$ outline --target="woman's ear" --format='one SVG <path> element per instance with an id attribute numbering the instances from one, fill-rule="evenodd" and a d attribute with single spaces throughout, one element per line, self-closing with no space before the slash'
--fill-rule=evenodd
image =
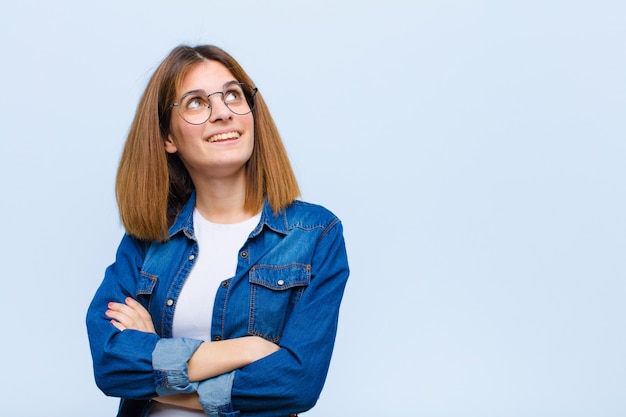
<path id="1" fill-rule="evenodd" d="M 167 138 L 164 143 L 165 149 L 167 153 L 173 154 L 177 152 L 177 148 L 175 144 L 171 134 L 168 134 Z"/>

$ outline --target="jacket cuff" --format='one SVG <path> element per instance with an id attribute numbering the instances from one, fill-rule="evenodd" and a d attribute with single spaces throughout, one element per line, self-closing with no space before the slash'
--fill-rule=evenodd
<path id="1" fill-rule="evenodd" d="M 235 411 L 231 402 L 231 394 L 235 371 L 202 381 L 198 384 L 197 392 L 199 396 L 199 400 L 206 415 L 210 417 L 236 417 L 240 415 L 240 411 Z"/>
<path id="2" fill-rule="evenodd" d="M 162 338 L 157 343 L 152 353 L 152 362 L 154 374 L 155 390 L 159 396 L 165 396 L 184 393 L 190 393 L 195 392 L 198 386 L 197 382 L 191 383 L 188 378 L 188 361 L 203 341 L 194 339 L 184 338 Z"/>

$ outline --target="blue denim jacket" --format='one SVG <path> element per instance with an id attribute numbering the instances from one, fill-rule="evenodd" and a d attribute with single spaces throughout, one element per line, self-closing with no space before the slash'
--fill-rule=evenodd
<path id="1" fill-rule="evenodd" d="M 341 222 L 329 211 L 317 205 L 296 201 L 284 210 L 275 215 L 266 201 L 259 223 L 240 250 L 235 276 L 222 282 L 216 295 L 213 313 L 211 336 L 214 341 L 250 335 L 260 336 L 279 345 L 279 351 L 240 369 L 199 383 L 188 382 L 186 362 L 202 341 L 172 337 L 172 322 L 178 296 L 199 252 L 192 223 L 195 194 L 187 203 L 170 229 L 170 239 L 167 243 L 145 242 L 125 235 L 118 249 L 115 262 L 108 268 L 87 312 L 87 326 L 97 385 L 105 394 L 122 398 L 118 416 L 146 416 L 151 406 L 150 399 L 156 396 L 197 391 L 206 414 L 216 416 L 283 416 L 308 410 L 316 403 L 326 378 L 335 339 L 340 304 L 349 272 Z M 132 330 L 118 331 L 105 315 L 109 301 L 124 302 L 125 297 L 133 297 L 143 304 L 151 314 L 158 335 Z"/>

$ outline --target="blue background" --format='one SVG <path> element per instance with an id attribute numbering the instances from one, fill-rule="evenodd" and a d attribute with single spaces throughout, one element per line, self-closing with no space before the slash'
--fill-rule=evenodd
<path id="1" fill-rule="evenodd" d="M 342 310 L 338 339 L 328 380 L 318 405 L 306 416 L 360 416 L 401 415 L 436 417 L 626 416 L 625 250 L 626 246 L 626 122 L 626 6 L 620 1 L 327 1 L 184 1 L 42 1 L 3 2 L 0 11 L 2 165 L 2 303 L 2 414 L 9 416 L 113 416 L 118 402 L 101 394 L 94 385 L 84 323 L 84 313 L 122 234 L 114 197 L 114 178 L 123 143 L 140 95 L 150 75 L 169 50 L 180 43 L 216 43 L 233 54 L 253 78 L 273 112 L 301 184 L 304 199 L 326 205 L 343 219 L 352 271 Z"/>

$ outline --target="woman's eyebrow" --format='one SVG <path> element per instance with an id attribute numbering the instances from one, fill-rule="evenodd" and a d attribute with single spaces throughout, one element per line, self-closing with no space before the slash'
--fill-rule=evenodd
<path id="1" fill-rule="evenodd" d="M 202 89 L 194 89 L 196 90 L 191 90 L 183 94 L 182 95 L 182 96 L 186 96 L 192 94 L 196 94 L 207 95 L 207 93 Z"/>
<path id="2" fill-rule="evenodd" d="M 234 84 L 238 84 L 240 82 L 236 80 L 232 80 L 227 82 L 223 85 L 223 87 L 224 89 Z"/>
<path id="3" fill-rule="evenodd" d="M 182 95 L 184 96 L 192 94 L 198 94 L 207 95 L 208 93 L 203 89 L 195 89 L 187 92 Z M 238 84 L 240 82 L 236 80 L 231 80 L 224 83 L 222 88 L 225 89 L 230 86 L 234 84 Z"/>

